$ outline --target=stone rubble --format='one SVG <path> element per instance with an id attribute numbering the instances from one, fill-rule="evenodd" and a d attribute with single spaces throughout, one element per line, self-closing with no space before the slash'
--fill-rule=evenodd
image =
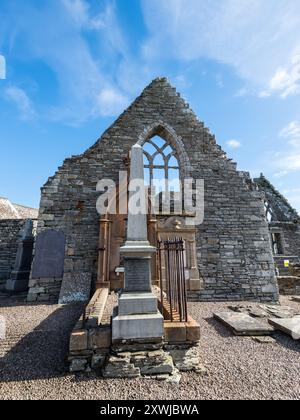
<path id="1" fill-rule="evenodd" d="M 185 349 L 174 346 L 168 346 L 168 350 L 173 359 L 173 362 L 180 372 L 195 372 L 201 374 L 206 374 L 206 370 L 202 363 L 201 364 L 200 350 L 199 346 L 196 346 Z"/>
<path id="2" fill-rule="evenodd" d="M 108 361 L 103 370 L 103 376 L 106 378 L 135 378 L 143 376 L 143 377 L 161 380 L 168 380 L 172 377 L 178 379 L 178 371 L 173 364 L 173 360 L 170 354 L 161 349 L 161 350 L 146 352 L 148 351 L 132 353 L 127 352 L 109 356 Z"/>
<path id="3" fill-rule="evenodd" d="M 76 373 L 84 371 L 86 371 L 87 367 L 88 367 L 87 362 L 87 360 L 83 358 L 84 359 L 74 359 L 72 360 L 70 365 L 69 370 L 72 373 Z"/>
<path id="4" fill-rule="evenodd" d="M 138 378 L 154 379 L 174 384 L 180 384 L 181 372 L 194 372 L 204 376 L 207 372 L 201 361 L 199 348 L 196 346 L 192 347 L 176 346 L 166 346 L 168 349 L 163 349 L 147 351 L 141 351 L 114 353 L 109 354 L 101 352 L 92 356 L 91 368 L 101 375 L 105 378 L 125 378 L 129 379 Z M 90 368 L 85 357 L 81 357 L 76 359 L 72 359 L 70 366 L 70 372 L 74 373 L 83 372 L 90 372 Z"/>

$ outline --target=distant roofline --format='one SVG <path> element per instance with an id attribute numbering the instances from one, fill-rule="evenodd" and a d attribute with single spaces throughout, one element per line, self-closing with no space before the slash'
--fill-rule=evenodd
<path id="1" fill-rule="evenodd" d="M 15 206 L 17 206 L 27 209 L 36 210 L 40 210 L 37 208 L 28 206 L 16 203 L 11 203 Z"/>
<path id="2" fill-rule="evenodd" d="M 0 196 L 0 199 L 6 200 L 12 204 L 13 206 L 17 206 L 27 209 L 36 210 L 40 210 L 37 208 L 33 207 L 17 203 L 11 202 L 10 199 L 4 196 Z"/>

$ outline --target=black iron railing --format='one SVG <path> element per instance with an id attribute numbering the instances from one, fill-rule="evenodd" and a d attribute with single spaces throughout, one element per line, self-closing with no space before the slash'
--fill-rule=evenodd
<path id="1" fill-rule="evenodd" d="M 187 322 L 188 315 L 187 312 L 187 298 L 185 276 L 184 251 L 184 241 L 180 238 L 173 239 L 175 240 L 158 241 L 158 261 L 159 269 L 160 291 L 160 306 L 165 320 L 169 320 L 173 322 Z"/>

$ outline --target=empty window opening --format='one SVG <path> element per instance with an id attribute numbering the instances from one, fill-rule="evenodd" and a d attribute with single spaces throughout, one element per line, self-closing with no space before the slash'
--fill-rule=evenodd
<path id="1" fill-rule="evenodd" d="M 282 242 L 282 237 L 281 233 L 271 233 L 272 244 L 273 252 L 274 255 L 284 255 Z"/>

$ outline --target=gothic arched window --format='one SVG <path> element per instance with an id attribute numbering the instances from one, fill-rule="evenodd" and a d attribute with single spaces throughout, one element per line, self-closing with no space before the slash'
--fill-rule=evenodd
<path id="1" fill-rule="evenodd" d="M 144 151 L 144 164 L 145 182 L 147 186 L 155 187 L 157 191 L 180 191 L 180 185 L 179 164 L 175 154 L 175 152 L 169 144 L 159 136 L 155 136 L 148 140 L 147 140 L 143 147 Z"/>

